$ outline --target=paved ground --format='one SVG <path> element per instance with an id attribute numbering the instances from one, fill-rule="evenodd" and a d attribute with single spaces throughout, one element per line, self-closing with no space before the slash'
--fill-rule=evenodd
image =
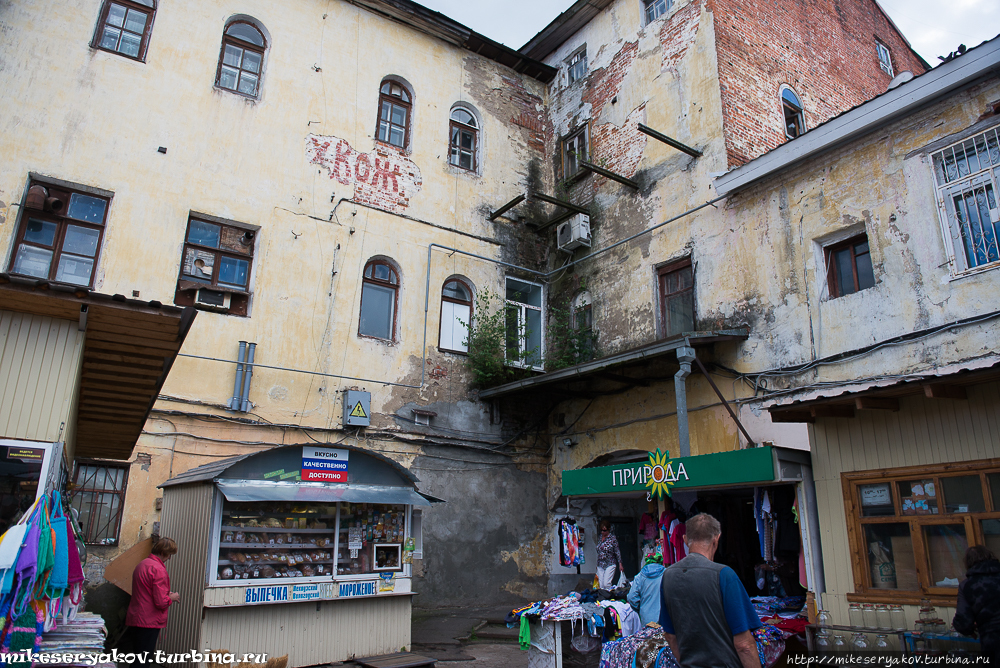
<path id="1" fill-rule="evenodd" d="M 428 610 L 414 609 L 412 619 L 412 651 L 435 659 L 446 668 L 522 668 L 527 666 L 527 652 L 520 651 L 517 641 L 517 628 L 507 629 L 503 620 L 511 608 L 472 607 Z"/>
<path id="2" fill-rule="evenodd" d="M 444 668 L 526 668 L 528 664 L 528 652 L 520 650 L 517 643 L 512 642 L 494 643 L 477 641 L 465 646 L 465 652 L 472 656 L 474 660 L 460 661 L 439 661 L 438 665 Z"/>

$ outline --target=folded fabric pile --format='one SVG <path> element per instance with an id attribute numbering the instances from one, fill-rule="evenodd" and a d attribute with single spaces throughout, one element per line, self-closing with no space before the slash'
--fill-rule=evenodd
<path id="1" fill-rule="evenodd" d="M 555 597 L 542 609 L 541 616 L 542 621 L 565 620 L 583 620 L 585 615 L 584 610 L 581 605 L 579 599 L 575 596 L 570 595 L 563 597 Z"/>
<path id="2" fill-rule="evenodd" d="M 759 617 L 764 618 L 772 617 L 782 613 L 797 612 L 801 611 L 805 603 L 805 596 L 799 596 L 779 597 L 767 596 L 758 596 L 751 599 L 752 604 Z"/>
<path id="3" fill-rule="evenodd" d="M 677 668 L 677 664 L 667 644 L 666 637 L 662 630 L 657 627 L 644 627 L 637 633 L 623 637 L 619 640 L 603 643 L 599 668 L 631 668 L 634 664 L 638 668 Z M 653 663 L 649 663 L 651 654 L 654 658 Z"/>

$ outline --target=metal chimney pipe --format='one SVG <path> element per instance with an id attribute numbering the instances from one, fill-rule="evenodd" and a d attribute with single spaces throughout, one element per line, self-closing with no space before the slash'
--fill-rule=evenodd
<path id="1" fill-rule="evenodd" d="M 248 399 L 250 386 L 253 373 L 253 365 L 255 354 L 256 343 L 249 343 L 244 367 L 244 382 L 243 386 L 241 411 L 246 412 L 250 411 L 250 403 Z"/>
<path id="2" fill-rule="evenodd" d="M 241 391 L 243 382 L 243 365 L 245 358 L 247 341 L 240 341 L 233 394 L 232 398 L 229 403 L 229 409 L 237 411 L 241 409 L 242 397 Z"/>

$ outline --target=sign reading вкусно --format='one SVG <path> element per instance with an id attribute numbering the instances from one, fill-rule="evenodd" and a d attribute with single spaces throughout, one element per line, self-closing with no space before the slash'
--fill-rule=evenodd
<path id="1" fill-rule="evenodd" d="M 348 470 L 349 450 L 321 448 L 306 446 L 302 448 L 302 459 L 301 480 L 306 481 L 338 482 L 343 483 L 348 482 Z"/>

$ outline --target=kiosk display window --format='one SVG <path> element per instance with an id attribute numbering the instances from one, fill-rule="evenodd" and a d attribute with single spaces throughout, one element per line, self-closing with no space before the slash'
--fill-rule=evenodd
<path id="1" fill-rule="evenodd" d="M 400 570 L 402 566 L 399 553 L 406 536 L 406 508 L 402 505 L 359 503 L 354 504 L 342 503 L 341 508 L 340 538 L 338 552 L 337 575 L 366 574 L 388 570 Z M 395 561 L 390 558 L 393 547 L 397 554 Z M 394 566 L 387 566 L 392 561 Z"/>

